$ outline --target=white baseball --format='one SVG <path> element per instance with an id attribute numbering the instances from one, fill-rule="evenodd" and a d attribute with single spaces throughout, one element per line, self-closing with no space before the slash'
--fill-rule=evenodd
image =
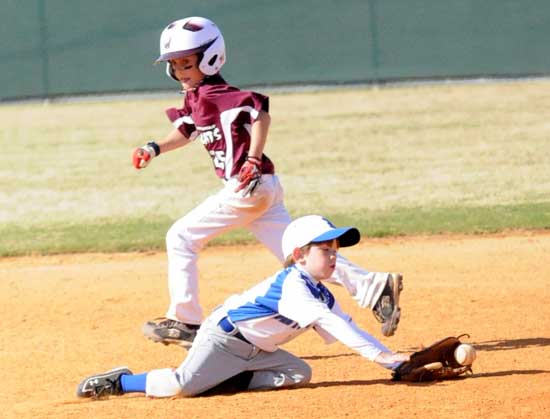
<path id="1" fill-rule="evenodd" d="M 476 358 L 476 350 L 472 345 L 468 344 L 461 344 L 454 350 L 454 355 L 455 359 L 460 365 L 467 366 L 472 364 Z"/>

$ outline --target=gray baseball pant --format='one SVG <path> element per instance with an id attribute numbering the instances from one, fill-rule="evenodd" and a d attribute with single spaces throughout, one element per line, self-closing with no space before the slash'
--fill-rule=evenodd
<path id="1" fill-rule="evenodd" d="M 279 349 L 274 352 L 266 352 L 239 338 L 225 332 L 209 318 L 201 327 L 185 360 L 175 372 L 178 381 L 184 395 L 191 396 L 199 394 L 244 371 L 254 372 L 247 389 L 265 389 L 295 386 L 307 383 L 311 378 L 311 368 L 305 361 L 286 351 Z"/>

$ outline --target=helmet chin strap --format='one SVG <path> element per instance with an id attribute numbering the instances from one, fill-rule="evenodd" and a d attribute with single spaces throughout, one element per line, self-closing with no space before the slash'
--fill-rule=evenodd
<path id="1" fill-rule="evenodd" d="M 195 86 L 187 88 L 187 89 L 183 87 L 183 86 L 180 81 L 180 84 L 182 88 L 180 92 L 180 94 L 186 94 L 187 92 L 191 92 L 197 90 L 204 82 L 207 77 L 209 77 L 210 76 L 205 76 L 203 79 L 198 82 Z"/>
<path id="2" fill-rule="evenodd" d="M 186 88 L 183 87 L 183 85 L 182 85 L 182 89 L 180 90 L 180 94 L 184 95 L 189 92 L 195 91 L 199 86 L 190 87 L 186 89 Z M 199 83 L 199 85 L 201 84 L 203 83 Z"/>
<path id="3" fill-rule="evenodd" d="M 187 88 L 189 89 L 182 88 L 179 93 L 182 95 L 186 95 L 187 93 L 195 91 L 198 88 L 194 87 L 192 88 Z"/>

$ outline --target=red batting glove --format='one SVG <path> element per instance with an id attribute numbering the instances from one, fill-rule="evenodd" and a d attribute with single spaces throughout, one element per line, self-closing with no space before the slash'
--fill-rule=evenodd
<path id="1" fill-rule="evenodd" d="M 244 196 L 251 195 L 260 182 L 261 174 L 261 160 L 253 157 L 249 157 L 243 165 L 240 170 L 238 177 L 239 184 L 235 190 L 237 192 L 244 190 L 242 194 L 244 198 Z"/>
<path id="2" fill-rule="evenodd" d="M 133 166 L 137 169 L 141 169 L 146 167 L 152 159 L 158 155 L 158 146 L 155 142 L 151 142 L 147 144 L 134 150 L 132 157 Z"/>

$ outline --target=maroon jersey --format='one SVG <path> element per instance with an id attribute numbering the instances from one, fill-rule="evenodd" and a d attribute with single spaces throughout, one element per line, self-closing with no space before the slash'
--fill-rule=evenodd
<path id="1" fill-rule="evenodd" d="M 211 77 L 207 77 L 197 89 L 186 93 L 183 109 L 171 108 L 166 111 L 168 117 L 176 128 L 188 138 L 192 138 L 191 134 L 196 131 L 199 139 L 211 156 L 217 176 L 226 180 L 238 174 L 247 157 L 251 139 L 251 127 L 261 110 L 268 112 L 269 108 L 269 98 L 256 92 L 242 91 L 237 88 L 226 83 L 219 74 Z M 264 154 L 262 158 L 262 174 L 274 174 L 274 166 L 270 159 Z"/>

